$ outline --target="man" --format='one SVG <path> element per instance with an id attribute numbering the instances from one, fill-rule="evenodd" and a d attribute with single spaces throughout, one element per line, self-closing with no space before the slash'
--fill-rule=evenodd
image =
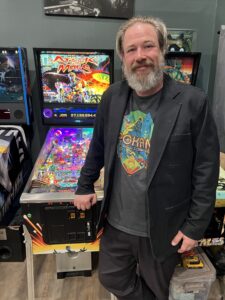
<path id="1" fill-rule="evenodd" d="M 98 110 L 93 137 L 84 167 L 82 169 L 74 202 L 76 207 L 83 210 L 88 209 L 97 202 L 93 186 L 94 181 L 98 178 L 100 169 L 105 166 L 104 199 L 102 206 L 99 227 L 105 226 L 101 240 L 99 262 L 99 277 L 102 284 L 120 300 L 133 300 L 152 299 L 167 300 L 169 293 L 169 283 L 177 262 L 178 254 L 192 249 L 203 236 L 210 220 L 214 205 L 219 166 L 219 149 L 215 126 L 209 109 L 206 95 L 198 88 L 177 82 L 163 74 L 163 69 L 167 32 L 164 23 L 158 19 L 147 17 L 136 17 L 123 24 L 117 35 L 117 51 L 122 61 L 126 80 L 113 84 L 104 94 Z"/>

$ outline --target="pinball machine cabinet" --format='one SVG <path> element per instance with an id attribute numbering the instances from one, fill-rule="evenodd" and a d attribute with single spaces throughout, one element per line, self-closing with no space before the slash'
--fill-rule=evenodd
<path id="1" fill-rule="evenodd" d="M 79 243 L 93 243 L 96 239 L 97 231 L 97 225 L 103 191 L 103 174 L 95 185 L 98 202 L 89 210 L 83 211 L 78 209 L 73 205 L 74 193 L 80 171 L 87 153 L 92 135 L 93 128 L 50 128 L 44 144 L 22 195 L 20 201 L 23 213 L 24 222 L 29 232 L 37 253 L 54 253 L 59 254 L 57 261 L 58 274 L 64 272 L 67 267 L 69 272 L 69 270 L 84 271 L 83 268 L 87 268 L 87 271 L 91 270 L 91 253 L 87 253 L 81 255 L 75 260 L 71 258 L 71 253 L 74 254 L 74 251 L 70 249 L 71 245 Z"/>
<path id="2" fill-rule="evenodd" d="M 75 187 L 89 146 L 93 130 L 92 128 L 50 128 L 44 144 L 20 200 L 22 208 L 24 220 L 34 240 L 40 240 L 44 243 L 49 244 L 63 244 L 70 243 L 91 242 L 96 239 L 96 228 L 98 219 L 100 204 L 99 200 L 90 210 L 83 211 L 76 208 L 73 204 Z M 101 180 L 99 180 L 100 186 L 95 186 L 100 200 L 102 192 Z"/>

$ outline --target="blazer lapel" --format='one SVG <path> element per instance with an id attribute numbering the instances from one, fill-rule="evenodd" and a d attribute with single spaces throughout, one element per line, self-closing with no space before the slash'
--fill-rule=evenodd
<path id="1" fill-rule="evenodd" d="M 109 119 L 110 117 L 109 123 L 111 127 L 110 136 L 109 135 L 111 147 L 109 157 L 109 169 L 110 171 L 114 160 L 114 159 L 116 152 L 116 148 L 118 143 L 118 139 L 121 127 L 127 104 L 128 101 L 130 96 L 131 90 L 128 85 L 124 82 L 121 87 L 121 88 L 118 93 L 112 96 L 115 99 L 112 99 L 112 106 L 110 110 L 110 112 Z"/>
<path id="2" fill-rule="evenodd" d="M 161 104 L 156 115 L 153 133 L 150 146 L 149 165 L 148 182 L 148 186 L 149 186 L 156 171 L 165 149 L 169 138 L 171 134 L 173 129 L 181 107 L 181 103 L 175 99 L 180 92 L 177 85 L 171 79 L 166 77 L 164 81 L 164 85 L 161 98 Z"/>

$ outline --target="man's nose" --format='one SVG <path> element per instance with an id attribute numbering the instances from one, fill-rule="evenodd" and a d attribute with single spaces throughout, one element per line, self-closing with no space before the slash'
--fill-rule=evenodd
<path id="1" fill-rule="evenodd" d="M 146 59 L 146 55 L 143 49 L 139 48 L 138 47 L 136 54 L 136 59 L 137 61 L 141 61 Z"/>

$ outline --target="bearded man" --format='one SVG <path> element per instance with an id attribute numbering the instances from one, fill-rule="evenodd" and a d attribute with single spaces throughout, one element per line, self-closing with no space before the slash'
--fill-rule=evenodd
<path id="1" fill-rule="evenodd" d="M 98 228 L 104 228 L 100 243 L 99 266 L 99 277 L 102 284 L 120 300 L 169 300 L 169 284 L 180 254 L 195 247 L 198 240 L 202 238 L 210 220 L 214 206 L 219 167 L 219 148 L 215 125 L 209 107 L 207 96 L 198 88 L 177 82 L 163 73 L 164 57 L 167 47 L 167 32 L 165 24 L 161 20 L 150 17 L 135 17 L 124 23 L 118 31 L 116 42 L 117 52 L 122 61 L 125 79 L 110 86 L 103 96 L 98 108 L 93 137 L 88 154 L 79 179 L 74 204 L 79 209 L 89 209 L 97 202 L 93 184 L 99 176 L 100 170 L 104 165 L 104 195 Z"/>

